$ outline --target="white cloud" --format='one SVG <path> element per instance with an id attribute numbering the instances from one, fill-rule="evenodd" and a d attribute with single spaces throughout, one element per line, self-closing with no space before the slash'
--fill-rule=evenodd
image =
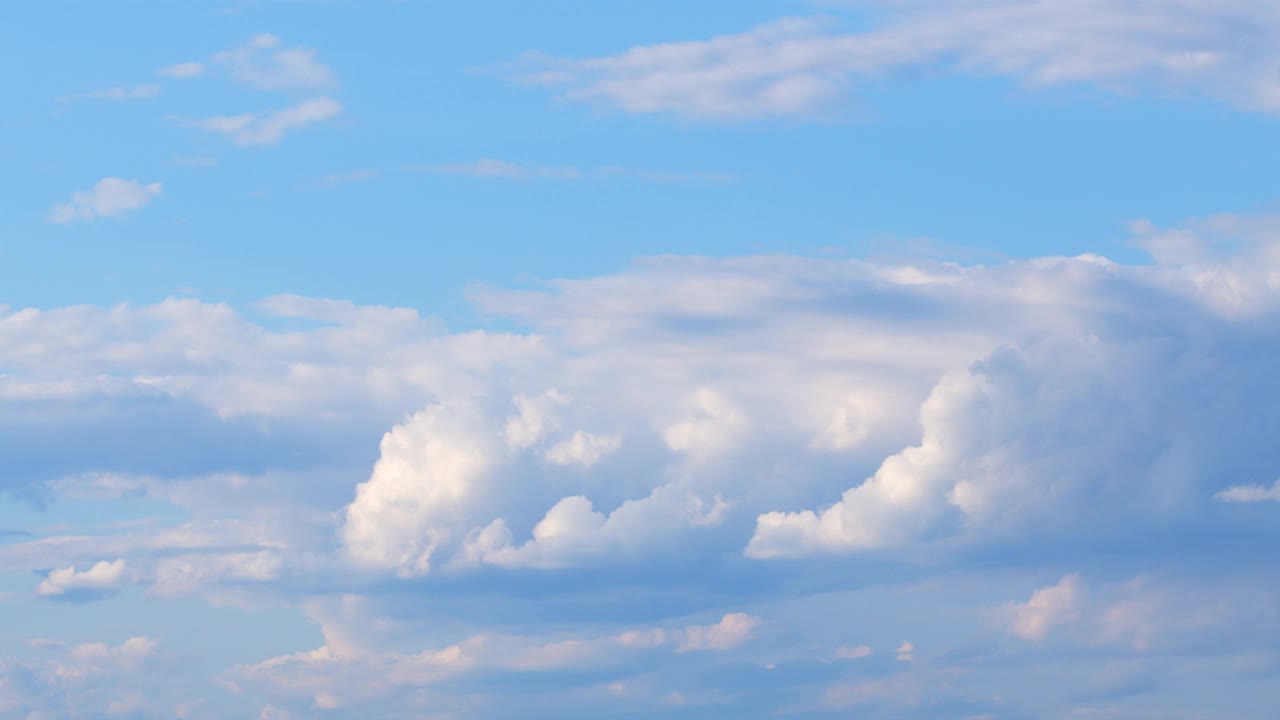
<path id="1" fill-rule="evenodd" d="M 676 651 L 680 653 L 698 651 L 725 651 L 735 649 L 748 641 L 761 622 L 760 618 L 744 613 L 726 614 L 716 625 L 692 626 L 685 629 L 682 641 Z"/>
<path id="2" fill-rule="evenodd" d="M 342 113 L 342 105 L 331 97 L 321 96 L 304 101 L 293 107 L 266 112 L 212 117 L 200 119 L 178 119 L 179 125 L 227 136 L 236 144 L 242 146 L 256 146 L 271 145 L 280 141 L 287 132 L 332 119 Z"/>
<path id="3" fill-rule="evenodd" d="M 605 456 L 617 450 L 621 445 L 621 438 L 616 436 L 605 436 L 595 435 L 578 430 L 568 439 L 547 449 L 544 455 L 547 460 L 558 465 L 573 465 L 588 468 L 600 461 Z"/>
<path id="4" fill-rule="evenodd" d="M 142 208 L 162 193 L 162 187 L 160 183 L 143 184 L 138 182 L 112 177 L 108 177 L 101 180 L 88 190 L 73 192 L 69 201 L 55 206 L 49 217 L 49 221 L 55 223 L 67 223 L 75 221 L 86 221 L 104 217 L 113 217 Z"/>
<path id="5" fill-rule="evenodd" d="M 506 178 L 510 179 L 535 178 L 578 179 L 583 175 L 578 169 L 569 167 L 557 168 L 522 165 L 505 161 L 487 158 L 483 158 L 473 162 L 461 164 L 445 164 L 433 166 L 432 170 L 437 173 L 488 178 Z"/>
<path id="6" fill-rule="evenodd" d="M 914 658 L 915 648 L 914 644 L 908 641 L 904 641 L 896 650 L 896 659 L 905 662 L 911 662 Z"/>
<path id="7" fill-rule="evenodd" d="M 1255 503 L 1272 501 L 1280 503 L 1280 480 L 1278 480 L 1269 487 L 1258 485 L 1244 485 L 1230 487 L 1216 494 L 1215 498 L 1223 502 L 1234 503 Z"/>
<path id="8" fill-rule="evenodd" d="M 1003 612 L 1011 633 L 1023 639 L 1037 641 L 1045 639 L 1054 628 L 1080 620 L 1082 606 L 1086 602 L 1084 585 L 1079 575 L 1064 576 L 1056 585 L 1036 590 L 1027 602 L 1007 606 Z"/>
<path id="9" fill-rule="evenodd" d="M 59 102 L 71 102 L 83 100 L 125 101 L 151 99 L 157 97 L 161 92 L 161 86 L 157 84 L 143 84 L 134 86 L 119 86 L 73 95 L 65 96 L 58 98 Z"/>
<path id="10" fill-rule="evenodd" d="M 219 53 L 214 56 L 212 62 L 228 71 L 234 79 L 256 89 L 276 91 L 287 90 L 322 90 L 330 88 L 335 84 L 334 74 L 328 66 L 316 59 L 316 53 L 310 49 L 298 47 L 290 48 L 282 47 L 280 39 L 272 34 L 258 34 L 241 47 Z"/>
<path id="11" fill-rule="evenodd" d="M 357 707 L 410 689 L 443 686 L 481 675 L 528 675 L 627 667 L 629 661 L 648 655 L 684 655 L 694 651 L 723 652 L 735 650 L 750 640 L 761 619 L 744 613 L 729 613 L 712 625 L 667 628 L 655 627 L 628 630 L 618 634 L 545 637 L 492 634 L 472 635 L 445 646 L 412 653 L 341 650 L 328 644 L 312 651 L 273 658 L 254 664 L 234 667 L 223 675 L 231 690 L 257 690 L 286 701 L 292 698 L 306 698 L 316 705 L 331 708 Z"/>
<path id="12" fill-rule="evenodd" d="M 558 87 L 568 99 L 607 104 L 634 113 L 669 112 L 693 117 L 723 119 L 817 112 L 845 95 L 852 84 L 900 71 L 937 64 L 962 73 L 1009 76 L 1036 85 L 1088 82 L 1107 88 L 1150 85 L 1207 94 L 1246 109 L 1280 113 L 1280 81 L 1272 72 L 1280 56 L 1280 46 L 1272 40 L 1280 26 L 1280 12 L 1268 4 L 1237 0 L 1092 0 L 1081 5 L 1023 2 L 1019 0 L 887 0 L 859 3 L 874 8 L 868 30 L 841 33 L 830 21 L 790 18 L 762 25 L 745 32 L 703 40 L 638 46 L 615 55 L 571 60 L 532 52 L 517 65 L 515 76 L 522 82 Z"/>
<path id="13" fill-rule="evenodd" d="M 162 76 L 174 79 L 185 79 L 197 77 L 203 75 L 207 69 L 204 64 L 199 62 L 189 61 L 167 66 L 159 69 L 157 73 Z"/>
<path id="14" fill-rule="evenodd" d="M 870 646 L 864 644 L 850 647 L 846 646 L 837 647 L 835 654 L 838 659 L 852 660 L 860 659 L 871 656 L 874 651 Z"/>
<path id="15" fill-rule="evenodd" d="M 115 589 L 120 586 L 125 579 L 125 562 L 122 558 L 112 561 L 101 561 L 82 571 L 77 571 L 74 566 L 53 570 L 36 587 L 37 594 L 44 596 L 64 596 L 73 594 L 79 591 L 99 591 Z"/>

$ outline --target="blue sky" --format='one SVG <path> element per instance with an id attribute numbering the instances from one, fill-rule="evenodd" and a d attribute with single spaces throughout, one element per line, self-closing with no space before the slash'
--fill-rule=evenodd
<path id="1" fill-rule="evenodd" d="M 1280 391 L 1270 359 L 1280 350 L 1280 233 L 1273 178 L 1280 99 L 1280 9 L 1245 0 L 1095 0 L 1075 6 L 1019 0 L 897 0 L 700 2 L 263 2 L 9 3 L 0 12 L 7 99 L 0 113 L 0 581 L 1 718 L 316 718 L 815 717 L 1019 719 L 1272 717 L 1280 668 L 1275 547 L 1280 509 Z"/>

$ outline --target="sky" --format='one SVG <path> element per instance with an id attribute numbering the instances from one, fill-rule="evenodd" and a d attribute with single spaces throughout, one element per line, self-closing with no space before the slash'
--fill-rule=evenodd
<path id="1" fill-rule="evenodd" d="M 0 7 L 0 129 L 0 664 L 0 720 L 82 718 L 301 719 L 828 718 L 986 720 L 1271 720 L 1280 694 L 1280 378 L 1280 217 L 1274 169 L 1280 159 L 1280 5 L 1254 0 L 835 0 L 637 1 L 195 0 L 188 2 L 9 2 Z"/>

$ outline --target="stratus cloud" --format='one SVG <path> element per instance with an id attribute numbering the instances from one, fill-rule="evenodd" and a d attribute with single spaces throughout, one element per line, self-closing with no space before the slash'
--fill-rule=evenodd
<path id="1" fill-rule="evenodd" d="M 304 101 L 293 107 L 265 112 L 213 117 L 198 119 L 181 119 L 177 121 L 180 126 L 194 128 L 226 136 L 239 146 L 261 146 L 272 145 L 280 141 L 287 132 L 332 119 L 342 113 L 342 105 L 337 101 L 325 95 Z"/>
<path id="2" fill-rule="evenodd" d="M 74 566 L 52 570 L 36 588 L 37 594 L 44 596 L 66 596 L 85 591 L 102 591 L 116 589 L 124 581 L 126 567 L 123 558 L 112 561 L 101 561 L 82 571 L 77 571 Z"/>
<path id="3" fill-rule="evenodd" d="M 692 117 L 716 119 L 811 113 L 830 105 L 860 80 L 927 65 L 940 65 L 965 73 L 1008 76 L 1038 85 L 1087 82 L 1107 88 L 1152 85 L 1207 94 L 1245 109 L 1280 113 L 1280 82 L 1273 70 L 1280 58 L 1280 44 L 1273 40 L 1280 25 L 1280 12 L 1270 4 L 1236 0 L 1096 0 L 1078 5 L 1014 0 L 883 0 L 860 3 L 874 9 L 869 30 L 843 34 L 827 21 L 791 18 L 766 24 L 743 33 L 704 40 L 639 46 L 615 55 L 583 59 L 564 59 L 536 53 L 525 57 L 514 74 L 519 81 L 560 88 L 568 99 L 608 104 L 635 113 L 669 112 Z"/>
<path id="4" fill-rule="evenodd" d="M 162 185 L 158 183 L 143 184 L 139 182 L 112 177 L 106 177 L 87 190 L 74 192 L 68 202 L 56 205 L 50 213 L 49 221 L 60 224 L 122 215 L 145 206 L 162 193 Z"/>

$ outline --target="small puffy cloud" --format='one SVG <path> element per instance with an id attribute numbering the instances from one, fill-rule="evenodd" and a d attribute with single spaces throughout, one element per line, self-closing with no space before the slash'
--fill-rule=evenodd
<path id="1" fill-rule="evenodd" d="M 185 79 L 197 77 L 203 75 L 207 69 L 204 64 L 199 62 L 190 61 L 167 66 L 161 68 L 156 72 L 161 76 L 174 79 Z"/>
<path id="2" fill-rule="evenodd" d="M 49 217 L 50 222 L 63 224 L 78 221 L 87 221 L 99 218 L 119 216 L 143 207 L 162 194 L 162 185 L 158 183 L 145 184 L 113 177 L 106 177 L 87 190 L 74 192 L 69 201 L 55 206 Z"/>
<path id="3" fill-rule="evenodd" d="M 64 597 L 69 599 L 84 597 L 95 597 L 119 587 L 125 579 L 125 562 L 122 558 L 112 561 L 101 561 L 82 571 L 77 571 L 74 566 L 52 570 L 36 588 L 37 594 L 48 597 Z"/>
<path id="4" fill-rule="evenodd" d="M 683 637 L 676 651 L 680 653 L 699 651 L 725 651 L 735 649 L 748 641 L 761 623 L 760 618 L 744 613 L 732 613 L 725 615 L 717 624 L 701 626 L 690 626 L 684 630 Z"/>
<path id="5" fill-rule="evenodd" d="M 855 646 L 841 646 L 836 649 L 835 655 L 838 659 L 851 660 L 866 658 L 873 654 L 873 648 L 864 644 Z"/>
<path id="6" fill-rule="evenodd" d="M 559 465 L 573 465 L 588 468 L 600 461 L 602 458 L 618 449 L 621 445 L 621 438 L 617 436 L 605 436 L 595 435 L 579 430 L 570 438 L 547 449 L 543 456 L 549 461 Z"/>
<path id="7" fill-rule="evenodd" d="M 272 145 L 280 141 L 287 132 L 332 119 L 342 113 L 342 105 L 337 101 L 325 95 L 304 101 L 293 107 L 266 112 L 212 117 L 200 119 L 182 119 L 178 121 L 179 125 L 198 129 L 228 137 L 234 144 L 242 146 L 259 146 Z"/>
<path id="8" fill-rule="evenodd" d="M 915 647 L 913 643 L 906 641 L 901 644 L 895 651 L 897 660 L 905 662 L 913 661 L 914 657 Z"/>
<path id="9" fill-rule="evenodd" d="M 1084 583 L 1079 576 L 1074 574 L 1063 577 L 1056 585 L 1036 590 L 1027 602 L 1007 606 L 1002 613 L 1011 633 L 1026 640 L 1037 641 L 1045 639 L 1054 628 L 1079 620 L 1085 599 Z"/>
<path id="10" fill-rule="evenodd" d="M 1217 493 L 1214 499 L 1229 503 L 1247 503 L 1280 502 L 1280 480 L 1276 480 L 1270 487 L 1259 485 L 1247 485 L 1233 486 Z"/>
<path id="11" fill-rule="evenodd" d="M 278 37 L 265 33 L 254 36 L 243 46 L 216 54 L 211 61 L 225 70 L 236 80 L 255 89 L 275 91 L 290 90 L 321 90 L 331 88 L 335 83 L 334 74 L 329 67 L 317 59 L 314 50 L 298 47 L 284 47 Z"/>

